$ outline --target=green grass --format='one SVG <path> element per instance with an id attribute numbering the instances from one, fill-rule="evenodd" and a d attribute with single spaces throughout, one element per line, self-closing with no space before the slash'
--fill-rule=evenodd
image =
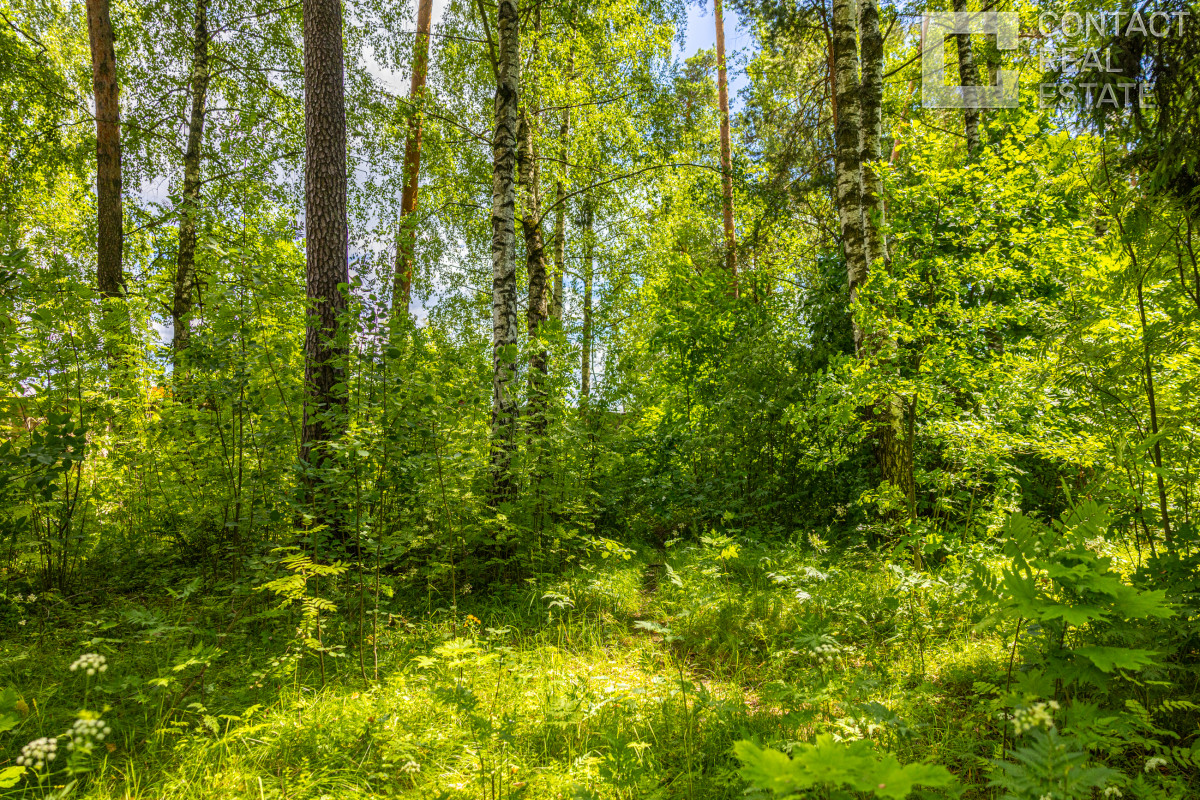
<path id="1" fill-rule="evenodd" d="M 355 646 L 326 657 L 327 684 L 321 689 L 316 655 L 305 653 L 295 674 L 285 648 L 297 619 L 273 615 L 258 593 L 241 593 L 247 605 L 230 624 L 230 606 L 183 599 L 107 598 L 105 610 L 48 600 L 39 620 L 0 646 L 0 686 L 13 686 L 30 708 L 13 729 L 0 735 L 0 770 L 32 739 L 63 732 L 83 706 L 103 713 L 115 736 L 86 763 L 73 794 L 93 798 L 340 798 L 386 796 L 430 798 L 737 798 L 745 793 L 730 746 L 744 737 L 779 746 L 829 732 L 843 738 L 871 738 L 904 761 L 929 760 L 948 766 L 966 786 L 965 797 L 986 797 L 990 760 L 1000 756 L 1001 726 L 979 685 L 1004 683 L 1009 655 L 1004 631 L 974 632 L 981 610 L 952 566 L 920 577 L 862 552 L 823 557 L 804 547 L 718 541 L 597 561 L 552 581 L 526 583 L 499 596 L 462 595 L 454 613 L 443 596 L 406 597 L 402 587 L 381 619 L 378 645 L 380 681 L 374 682 L 374 649 L 368 640 L 361 663 Z M 111 668 L 91 685 L 66 668 L 81 652 L 106 653 Z M 324 620 L 324 643 L 357 641 L 357 621 L 344 615 Z M 41 785 L 25 781 L 1 797 L 37 797 L 71 779 L 61 771 Z M 352 587 L 338 603 L 348 609 L 358 597 Z"/>

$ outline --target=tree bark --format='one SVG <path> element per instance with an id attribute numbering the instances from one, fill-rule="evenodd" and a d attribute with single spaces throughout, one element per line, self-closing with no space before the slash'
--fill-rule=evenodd
<path id="1" fill-rule="evenodd" d="M 417 27 L 413 58 L 413 69 L 409 97 L 412 110 L 409 120 L 404 159 L 404 179 L 393 283 L 391 316 L 395 320 L 408 313 L 411 296 L 416 230 L 415 212 L 417 208 L 422 138 L 424 91 L 427 75 L 433 0 L 418 0 Z"/>
<path id="2" fill-rule="evenodd" d="M 838 115 L 835 137 L 836 194 L 840 227 L 847 266 L 848 285 L 852 304 L 857 299 L 859 288 L 866 281 L 868 267 L 865 238 L 861 166 L 861 88 L 859 78 L 859 59 L 855 21 L 851 11 L 851 0 L 833 0 L 833 39 L 835 82 L 835 93 Z M 853 324 L 853 338 L 856 352 L 863 355 L 863 332 L 856 320 Z"/>
<path id="3" fill-rule="evenodd" d="M 305 175 L 306 283 L 309 306 L 305 342 L 306 365 L 305 370 L 306 397 L 302 432 L 301 459 L 312 466 L 320 466 L 325 460 L 320 444 L 338 436 L 342 423 L 335 419 L 345 408 L 346 395 L 338 386 L 344 382 L 344 366 L 340 363 L 348 351 L 339 320 L 346 309 L 346 297 L 339 285 L 349 283 L 348 262 L 346 143 L 341 0 L 303 0 L 303 26 L 305 87 Z"/>
<path id="4" fill-rule="evenodd" d="M 884 265 L 886 250 L 879 226 L 882 221 L 882 190 L 878 175 L 869 165 L 880 160 L 883 39 L 879 31 L 877 0 L 861 0 L 859 21 L 862 27 L 862 81 L 858 80 L 860 63 L 856 28 L 850 0 L 835 0 L 833 8 L 833 38 L 836 100 L 838 116 L 835 130 L 838 210 L 846 261 L 851 303 L 857 302 L 860 288 L 867 278 L 872 264 Z M 915 501 L 910 432 L 906 409 L 900 397 L 890 394 L 866 410 L 866 418 L 872 424 L 875 455 L 881 478 L 903 493 L 911 516 Z M 853 319 L 853 338 L 858 359 L 875 358 L 883 348 L 894 348 L 896 343 L 874 337 L 868 342 L 864 329 Z"/>
<path id="5" fill-rule="evenodd" d="M 861 133 L 860 137 L 865 256 L 869 268 L 878 261 L 888 261 L 882 229 L 884 212 L 881 177 L 875 166 L 881 159 L 883 72 L 883 37 L 880 30 L 878 0 L 859 0 L 860 16 L 862 77 L 860 89 Z"/>
<path id="6" fill-rule="evenodd" d="M 964 87 L 974 87 L 979 85 L 979 74 L 975 62 L 969 34 L 956 34 L 956 39 L 960 79 L 960 84 Z M 964 127 L 969 155 L 973 155 L 978 151 L 980 144 L 978 127 L 980 114 L 979 109 L 968 102 L 964 110 Z M 966 12 L 966 0 L 953 0 L 954 12 Z"/>
<path id="7" fill-rule="evenodd" d="M 103 313 L 107 352 L 112 362 L 116 357 L 115 338 L 128 333 L 127 317 L 123 320 L 123 310 L 114 306 L 124 297 L 125 283 L 123 268 L 122 155 L 121 150 L 119 90 L 116 73 L 115 38 L 111 22 L 109 0 L 86 0 L 89 40 L 92 59 L 97 140 L 96 161 L 98 239 L 97 244 L 97 286 L 106 307 Z"/>
<path id="8" fill-rule="evenodd" d="M 720 109 L 720 149 L 722 176 L 723 219 L 727 269 L 731 280 L 731 293 L 736 298 L 738 294 L 738 282 L 732 194 L 732 163 L 730 123 L 722 0 L 714 0 L 715 27 L 717 56 L 719 103 Z"/>
<path id="9" fill-rule="evenodd" d="M 184 157 L 183 200 L 180 208 L 179 239 L 172 308 L 174 368 L 180 370 L 181 357 L 190 345 L 191 317 L 196 291 L 195 260 L 197 237 L 197 214 L 201 192 L 200 167 L 207 92 L 210 76 L 208 49 L 209 41 L 206 14 L 206 0 L 196 0 L 191 87 L 191 106 L 187 147 Z"/>
<path id="10" fill-rule="evenodd" d="M 537 345 L 544 324 L 548 317 L 549 295 L 540 205 L 539 171 L 533 128 L 527 111 L 523 110 L 520 116 L 518 161 L 519 183 L 523 187 L 522 228 L 526 253 L 526 264 L 528 281 L 527 332 L 532 349 L 529 359 L 529 386 L 530 394 L 528 412 L 531 430 L 538 431 L 543 430 L 546 403 L 545 392 L 548 357 L 546 350 Z"/>
<path id="11" fill-rule="evenodd" d="M 569 173 L 569 160 L 570 108 L 563 109 L 563 114 L 559 134 L 562 164 L 560 174 L 556 184 L 556 216 L 553 246 L 554 277 L 550 313 L 551 317 L 561 322 L 563 317 L 566 225 L 565 183 Z"/>
<path id="12" fill-rule="evenodd" d="M 582 266 L 583 276 L 583 296 L 581 346 L 581 385 L 580 393 L 582 404 L 586 405 L 590 398 L 591 390 L 592 330 L 593 277 L 594 269 L 594 209 L 590 198 L 584 202 L 581 218 L 581 229 L 583 252 Z"/>
<path id="13" fill-rule="evenodd" d="M 1139 274 L 1137 289 L 1137 300 L 1141 325 L 1146 392 L 1150 416 L 1151 434 L 1156 438 L 1153 447 L 1153 458 L 1159 502 L 1161 520 L 1168 549 L 1174 550 L 1173 534 L 1171 529 L 1163 471 L 1163 461 L 1158 437 L 1159 431 L 1151 354 L 1146 316 L 1143 286 L 1144 282 L 1144 274 Z"/>
<path id="14" fill-rule="evenodd" d="M 514 394 L 517 368 L 516 353 L 519 332 L 516 275 L 515 202 L 518 119 L 519 51 L 519 19 L 515 0 L 498 0 L 498 37 L 497 84 L 494 104 L 492 230 L 493 294 L 493 395 L 491 429 L 491 466 L 493 499 L 511 498 L 514 488 L 511 464 L 516 444 L 518 409 Z"/>

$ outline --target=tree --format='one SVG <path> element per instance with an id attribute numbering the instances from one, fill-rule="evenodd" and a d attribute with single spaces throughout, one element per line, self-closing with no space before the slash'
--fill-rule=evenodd
<path id="1" fill-rule="evenodd" d="M 586 405 L 590 399 L 592 378 L 591 370 L 593 337 L 593 296 L 594 262 L 594 200 L 589 197 L 584 202 L 581 215 L 580 229 L 583 252 L 582 266 L 583 274 L 580 387 L 581 404 Z"/>
<path id="2" fill-rule="evenodd" d="M 491 454 L 492 491 L 496 499 L 510 497 L 514 490 L 511 462 L 516 445 L 517 410 L 516 389 L 518 326 L 515 223 L 519 64 L 519 19 L 515 0 L 498 0 L 498 50 L 494 107 L 492 208 L 491 217 L 492 234 L 491 243 L 493 270 L 492 308 L 493 328 Z"/>
<path id="3" fill-rule="evenodd" d="M 875 165 L 881 158 L 883 71 L 884 41 L 880 30 L 878 0 L 865 0 L 859 4 L 862 60 L 862 78 L 860 88 L 860 108 L 861 114 L 860 153 L 865 253 L 868 269 L 880 262 L 887 262 L 887 254 L 882 232 L 884 207 L 881 178 Z"/>
<path id="4" fill-rule="evenodd" d="M 173 345 L 176 371 L 180 368 L 180 357 L 190 344 L 191 332 L 191 315 L 196 293 L 195 260 L 197 239 L 196 220 L 201 190 L 200 167 L 208 85 L 210 78 L 206 0 L 196 0 L 191 85 L 190 91 L 191 99 L 187 146 L 184 156 L 183 200 L 180 206 L 179 241 L 171 311 L 173 326 Z"/>
<path id="5" fill-rule="evenodd" d="M 91 55 L 97 136 L 96 153 L 97 219 L 97 287 L 104 301 L 106 348 L 111 361 L 116 352 L 113 338 L 120 335 L 120 312 L 113 305 L 124 297 L 123 247 L 122 171 L 119 87 L 116 72 L 115 42 L 108 0 L 86 0 Z"/>
<path id="6" fill-rule="evenodd" d="M 429 43 L 433 0 L 418 0 L 417 28 L 413 51 L 412 74 L 409 94 L 410 112 L 404 158 L 404 178 L 392 293 L 392 317 L 397 320 L 401 313 L 407 314 L 411 297 L 416 229 L 415 213 L 417 206 L 421 155 L 424 91 L 428 69 Z"/>
<path id="7" fill-rule="evenodd" d="M 866 279 L 869 264 L 866 251 L 861 169 L 861 140 L 862 130 L 857 32 L 850 0 L 833 0 L 832 41 L 836 111 L 837 119 L 835 135 L 836 198 L 842 245 L 847 267 L 847 279 L 852 303 L 857 299 L 860 288 Z M 856 352 L 863 351 L 864 333 L 856 320 L 854 324 L 854 343 Z"/>
<path id="8" fill-rule="evenodd" d="M 714 6 L 720 115 L 720 151 L 722 175 L 722 203 L 724 234 L 726 253 L 726 267 L 730 274 L 731 292 L 736 298 L 738 291 L 737 267 L 732 192 L 732 163 L 730 122 L 722 0 L 714 0 Z"/>
<path id="9" fill-rule="evenodd" d="M 979 83 L 979 75 L 974 56 L 969 34 L 957 34 L 956 38 L 960 83 L 964 87 L 976 87 Z M 964 104 L 964 128 L 967 144 L 968 154 L 975 155 L 980 145 L 979 128 L 980 110 L 970 102 Z M 966 12 L 966 0 L 953 0 L 954 12 Z M 968 90 L 963 93 L 970 99 L 973 92 Z"/>
<path id="10" fill-rule="evenodd" d="M 305 185 L 306 287 L 309 306 L 305 339 L 305 378 L 306 391 L 300 459 L 316 467 L 325 460 L 318 446 L 338 433 L 330 427 L 330 416 L 344 410 L 346 400 L 342 384 L 347 346 L 340 326 L 346 307 L 345 290 L 349 281 L 348 262 L 346 140 L 343 72 L 342 15 L 340 0 L 304 0 L 303 9 L 305 124 Z"/>
<path id="11" fill-rule="evenodd" d="M 569 175 L 569 170 L 571 115 L 569 107 L 563 109 L 559 133 L 560 157 L 562 163 L 556 184 L 555 209 L 556 213 L 553 246 L 553 256 L 554 270 L 550 309 L 550 317 L 561 322 L 563 317 L 566 228 L 566 202 L 564 185 Z"/>
<path id="12" fill-rule="evenodd" d="M 551 287 L 547 279 L 544 241 L 542 227 L 538 163 L 533 128 L 528 110 L 524 108 L 520 114 L 518 156 L 519 183 L 522 187 L 522 227 L 526 256 L 526 269 L 528 282 L 527 331 L 532 350 L 529 359 L 529 411 L 532 429 L 539 430 L 543 427 L 545 406 L 545 379 L 548 366 L 546 350 L 538 345 L 544 323 L 548 317 Z"/>
<path id="13" fill-rule="evenodd" d="M 880 232 L 882 209 L 881 183 L 872 164 L 880 159 L 880 144 L 883 44 L 879 29 L 878 0 L 861 0 L 857 26 L 849 0 L 833 1 L 833 57 L 837 113 L 835 160 L 837 172 L 836 193 L 851 305 L 856 303 L 873 264 L 886 269 L 883 238 Z M 893 485 L 905 498 L 911 514 L 915 499 L 911 446 L 902 400 L 892 392 L 868 408 L 867 417 L 873 422 L 876 460 L 883 480 Z M 869 338 L 857 314 L 852 320 L 855 351 L 861 361 L 873 360 L 877 369 L 892 362 L 896 344 L 876 336 Z M 862 30 L 862 82 L 859 78 L 860 57 L 856 26 Z"/>

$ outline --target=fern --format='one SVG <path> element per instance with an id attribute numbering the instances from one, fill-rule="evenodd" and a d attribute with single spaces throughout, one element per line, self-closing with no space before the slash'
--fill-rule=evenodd
<path id="1" fill-rule="evenodd" d="M 844 787 L 876 797 L 897 800 L 908 797 L 916 786 L 947 787 L 954 785 L 954 779 L 944 767 L 921 763 L 903 765 L 891 754 L 878 755 L 869 741 L 836 742 L 831 735 L 822 735 L 812 744 L 801 744 L 792 749 L 792 757 L 775 750 L 762 748 L 750 741 L 738 741 L 734 746 L 735 753 L 743 765 L 740 774 L 756 788 L 772 791 L 782 797 L 810 796 L 824 789 L 840 789 Z"/>

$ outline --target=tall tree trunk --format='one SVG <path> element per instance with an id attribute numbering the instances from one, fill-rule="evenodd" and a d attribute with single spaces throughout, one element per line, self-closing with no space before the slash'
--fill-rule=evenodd
<path id="1" fill-rule="evenodd" d="M 1155 437 L 1153 448 L 1153 462 L 1155 466 L 1156 481 L 1159 498 L 1160 516 L 1168 549 L 1174 550 L 1173 536 L 1170 521 L 1163 472 L 1163 462 L 1158 434 L 1159 430 L 1150 346 L 1148 335 L 1143 286 L 1145 274 L 1140 272 L 1137 287 L 1137 298 L 1139 314 L 1141 324 L 1146 391 L 1151 423 L 1151 435 Z"/>
<path id="2" fill-rule="evenodd" d="M 123 270 L 122 156 L 121 151 L 119 89 L 116 73 L 115 42 L 111 21 L 109 0 L 86 0 L 89 40 L 92 58 L 97 144 L 96 148 L 98 229 L 97 252 L 97 286 L 105 305 L 103 314 L 106 342 L 105 346 L 111 362 L 116 359 L 117 348 L 113 340 L 128 332 L 127 315 L 119 304 L 124 295 L 125 283 Z"/>
<path id="3" fill-rule="evenodd" d="M 172 308 L 174 366 L 178 373 L 181 357 L 190 344 L 190 316 L 193 308 L 196 290 L 195 259 L 197 236 L 197 213 L 201 194 L 200 166 L 207 91 L 210 77 L 208 50 L 209 40 L 206 15 L 206 0 L 196 0 L 191 88 L 191 106 L 187 147 L 184 158 L 183 200 L 180 208 L 179 239 Z"/>
<path id="4" fill-rule="evenodd" d="M 546 267 L 540 203 L 539 172 L 533 127 L 527 111 L 522 110 L 520 117 L 518 162 L 519 182 L 523 189 L 522 222 L 528 282 L 527 331 L 532 350 L 529 360 L 529 406 L 530 428 L 535 431 L 543 430 L 546 403 L 545 392 L 548 357 L 546 350 L 537 346 L 544 322 L 548 319 L 549 289 Z"/>
<path id="5" fill-rule="evenodd" d="M 860 88 L 861 133 L 860 140 L 865 253 L 868 267 L 881 260 L 886 262 L 887 255 L 881 230 L 884 212 L 881 178 L 875 164 L 881 160 L 883 70 L 883 37 L 880 30 L 878 0 L 859 0 L 860 17 L 862 76 Z"/>
<path id="6" fill-rule="evenodd" d="M 722 180 L 723 219 L 726 256 L 726 264 L 731 280 L 731 293 L 735 298 L 738 294 L 738 285 L 732 192 L 732 162 L 730 120 L 727 79 L 723 11 L 722 0 L 714 0 L 714 5 L 720 115 L 720 140 Z"/>
<path id="7" fill-rule="evenodd" d="M 417 25 L 409 99 L 412 110 L 409 119 L 404 161 L 404 179 L 393 283 L 391 316 L 395 320 L 408 313 L 411 296 L 416 230 L 415 212 L 417 207 L 422 137 L 424 93 L 428 68 L 429 43 L 433 0 L 418 0 Z"/>
<path id="8" fill-rule="evenodd" d="M 553 249 L 554 272 L 550 316 L 561 322 L 563 317 L 566 225 L 565 183 L 569 174 L 569 158 L 570 108 L 563 109 L 563 114 L 559 134 L 562 164 L 559 177 L 556 183 L 556 216 Z"/>
<path id="9" fill-rule="evenodd" d="M 583 251 L 582 267 L 583 275 L 583 298 L 581 344 L 581 385 L 580 394 L 583 406 L 589 402 L 591 392 L 592 330 L 593 325 L 592 316 L 594 260 L 594 209 L 592 199 L 585 200 L 581 216 L 581 232 Z"/>
<path id="10" fill-rule="evenodd" d="M 960 77 L 960 85 L 964 87 L 975 87 L 979 85 L 979 74 L 975 62 L 969 34 L 956 34 L 956 39 Z M 973 155 L 978 151 L 980 144 L 978 126 L 979 128 L 980 108 L 973 106 L 974 96 L 968 96 L 964 109 L 964 124 L 968 153 Z M 966 0 L 953 0 L 954 12 L 966 12 Z M 968 91 L 968 95 L 974 94 Z"/>
<path id="11" fill-rule="evenodd" d="M 491 431 L 491 456 L 492 490 L 495 500 L 510 497 L 514 490 L 511 462 L 515 448 L 518 411 L 515 395 L 516 353 L 519 332 L 516 275 L 515 207 L 518 118 L 519 52 L 519 18 L 515 0 L 498 0 L 498 36 L 497 85 L 494 104 L 492 230 L 493 292 L 493 397 Z"/>
<path id="12" fill-rule="evenodd" d="M 868 266 L 865 238 L 861 166 L 861 115 L 858 47 L 851 0 L 833 0 L 833 39 L 836 105 L 838 110 L 835 140 L 836 194 L 842 242 L 847 265 L 848 284 L 851 302 L 857 299 L 859 288 L 866 281 Z M 855 349 L 861 356 L 863 349 L 863 332 L 855 320 L 853 331 Z"/>
<path id="13" fill-rule="evenodd" d="M 862 27 L 862 83 L 859 79 L 859 52 L 850 0 L 835 0 L 833 10 L 833 36 L 836 98 L 838 113 L 836 132 L 837 198 L 851 301 L 856 301 L 873 261 L 883 266 L 887 251 L 879 228 L 882 221 L 882 190 L 878 175 L 869 165 L 880 160 L 882 73 L 883 48 L 879 25 L 877 0 L 860 0 L 860 23 Z M 875 455 L 882 478 L 903 493 L 911 515 L 915 499 L 911 447 L 906 422 L 907 414 L 902 399 L 890 394 L 866 411 L 873 425 Z M 852 324 L 856 353 L 861 360 L 875 357 L 882 348 L 896 347 L 894 342 L 869 341 L 856 319 Z"/>
<path id="14" fill-rule="evenodd" d="M 343 383 L 344 369 L 340 362 L 348 352 L 339 319 L 346 309 L 346 298 L 338 284 L 349 283 L 348 260 L 346 141 L 341 0 L 303 0 L 306 159 L 305 164 L 306 283 L 309 306 L 305 342 L 305 380 L 307 395 L 304 409 L 301 460 L 319 467 L 325 460 L 320 444 L 338 436 L 339 428 L 331 428 L 330 415 L 343 412 L 347 398 L 337 385 Z"/>

